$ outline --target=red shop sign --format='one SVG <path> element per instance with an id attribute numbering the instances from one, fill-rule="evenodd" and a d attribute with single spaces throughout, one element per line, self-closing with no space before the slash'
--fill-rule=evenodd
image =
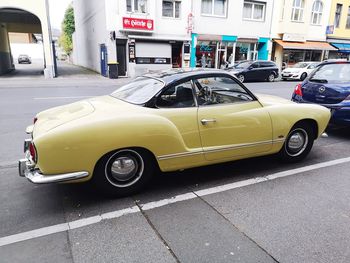
<path id="1" fill-rule="evenodd" d="M 126 29 L 131 29 L 142 30 L 153 31 L 154 27 L 154 23 L 152 19 L 145 19 L 133 18 L 123 17 L 123 28 Z"/>

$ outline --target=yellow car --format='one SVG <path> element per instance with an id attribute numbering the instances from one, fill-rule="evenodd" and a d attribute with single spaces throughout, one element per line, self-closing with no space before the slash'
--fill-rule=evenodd
<path id="1" fill-rule="evenodd" d="M 316 105 L 298 104 L 278 97 L 263 95 L 255 95 L 251 92 L 231 74 L 218 70 L 178 70 L 145 75 L 120 88 L 110 95 L 94 98 L 47 110 L 36 115 L 34 125 L 27 127 L 27 133 L 31 134 L 31 138 L 25 141 L 24 150 L 27 156 L 19 162 L 19 173 L 34 183 L 75 182 L 83 182 L 91 180 L 96 187 L 106 193 L 114 195 L 128 195 L 139 190 L 150 180 L 157 169 L 167 172 L 252 157 L 278 153 L 284 161 L 294 162 L 302 160 L 310 151 L 314 142 L 324 131 L 330 119 L 330 111 L 324 107 Z"/>

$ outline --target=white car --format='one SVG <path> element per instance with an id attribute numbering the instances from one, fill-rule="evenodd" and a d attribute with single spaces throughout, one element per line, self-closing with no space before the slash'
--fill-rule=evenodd
<path id="1" fill-rule="evenodd" d="M 319 62 L 299 62 L 297 63 L 291 67 L 288 67 L 283 70 L 281 74 L 282 78 L 282 80 L 303 80 L 321 63 Z"/>

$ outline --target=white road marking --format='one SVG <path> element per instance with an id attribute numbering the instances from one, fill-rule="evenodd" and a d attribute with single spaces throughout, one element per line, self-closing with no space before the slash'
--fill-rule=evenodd
<path id="1" fill-rule="evenodd" d="M 68 97 L 37 97 L 32 99 L 37 100 L 48 100 L 63 99 L 81 99 L 88 98 L 97 97 L 95 96 L 72 96 Z"/>
<path id="2" fill-rule="evenodd" d="M 141 210 L 149 210 L 175 203 L 187 200 L 195 199 L 199 196 L 205 196 L 250 185 L 273 180 L 305 172 L 341 164 L 350 162 L 350 157 L 343 158 L 298 168 L 272 174 L 266 176 L 249 179 L 232 183 L 210 188 L 187 193 L 173 197 L 157 201 L 149 202 L 150 203 L 140 204 Z M 137 213 L 141 211 L 138 206 L 135 206 L 128 208 L 105 213 L 98 215 L 69 222 L 50 226 L 29 231 L 3 237 L 0 238 L 0 247 L 11 244 L 23 241 L 45 236 L 52 234 L 66 231 L 83 227 L 101 222 L 101 221 L 121 217 L 128 214 Z"/>

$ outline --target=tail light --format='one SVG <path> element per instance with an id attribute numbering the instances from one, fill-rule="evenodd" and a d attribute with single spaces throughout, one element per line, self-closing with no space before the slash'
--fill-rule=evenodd
<path id="1" fill-rule="evenodd" d="M 31 142 L 29 146 L 29 151 L 32 159 L 36 164 L 37 160 L 37 154 L 35 146 L 33 142 Z"/>
<path id="2" fill-rule="evenodd" d="M 302 86 L 303 85 L 300 84 L 296 85 L 296 86 L 294 90 L 294 94 L 297 95 L 298 95 L 302 97 Z"/>

